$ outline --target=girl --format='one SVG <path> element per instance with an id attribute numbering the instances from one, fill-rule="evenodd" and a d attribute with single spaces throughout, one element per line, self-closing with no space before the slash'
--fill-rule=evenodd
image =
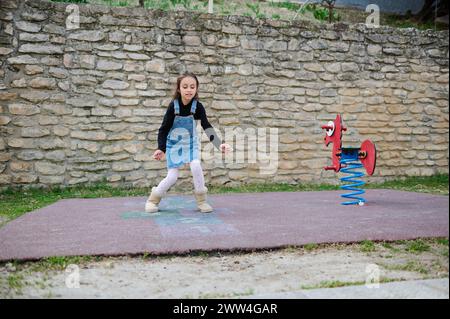
<path id="1" fill-rule="evenodd" d="M 231 149 L 228 144 L 222 144 L 219 140 L 207 118 L 204 106 L 198 100 L 198 91 L 199 83 L 197 78 L 194 74 L 186 73 L 177 78 L 176 90 L 173 97 L 173 101 L 170 103 L 158 133 L 158 149 L 153 153 L 153 158 L 157 160 L 162 160 L 166 155 L 168 172 L 167 177 L 162 180 L 157 187 L 153 187 L 150 195 L 146 202 L 145 211 L 149 213 L 153 213 L 158 211 L 158 205 L 162 198 L 169 189 L 177 181 L 179 167 L 189 163 L 193 178 L 195 191 L 194 192 L 197 202 L 198 209 L 203 213 L 207 213 L 213 211 L 212 207 L 206 202 L 206 197 L 207 189 L 205 186 L 203 173 L 199 158 L 199 147 L 196 132 L 195 120 L 200 120 L 202 127 L 207 134 L 211 142 L 224 153 Z"/>

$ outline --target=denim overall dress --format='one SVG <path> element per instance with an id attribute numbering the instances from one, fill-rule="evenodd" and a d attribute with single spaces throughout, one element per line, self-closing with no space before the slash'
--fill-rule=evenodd
<path id="1" fill-rule="evenodd" d="M 166 150 L 167 168 L 177 168 L 196 159 L 199 159 L 198 142 L 194 117 L 197 105 L 197 100 L 193 99 L 189 116 L 180 116 L 180 106 L 178 101 L 176 98 L 174 101 L 175 118 L 171 129 L 168 134 L 166 144 Z"/>

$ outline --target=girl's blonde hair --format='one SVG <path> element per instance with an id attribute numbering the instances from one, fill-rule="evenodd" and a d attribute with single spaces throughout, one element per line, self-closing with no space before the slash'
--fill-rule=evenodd
<path id="1" fill-rule="evenodd" d="M 198 100 L 199 97 L 198 96 L 199 82 L 196 75 L 192 73 L 189 73 L 187 72 L 178 77 L 177 80 L 176 87 L 173 95 L 173 99 L 179 99 L 181 96 L 180 87 L 181 81 L 185 78 L 190 77 L 194 79 L 195 79 L 197 88 L 194 98 Z"/>

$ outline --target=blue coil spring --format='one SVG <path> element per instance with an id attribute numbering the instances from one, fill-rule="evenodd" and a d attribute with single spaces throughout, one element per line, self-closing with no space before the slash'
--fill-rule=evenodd
<path id="1" fill-rule="evenodd" d="M 351 183 L 351 184 L 342 185 L 340 188 L 345 190 L 352 191 L 351 193 L 342 194 L 341 197 L 352 200 L 347 201 L 340 203 L 343 205 L 363 205 L 366 201 L 364 198 L 357 196 L 365 193 L 364 189 L 356 188 L 362 186 L 366 183 L 365 182 L 356 178 L 364 176 L 364 173 L 355 170 L 364 166 L 360 163 L 353 160 L 355 159 L 341 159 L 341 163 L 344 167 L 340 171 L 344 173 L 350 174 L 350 176 L 340 178 L 341 181 Z"/>

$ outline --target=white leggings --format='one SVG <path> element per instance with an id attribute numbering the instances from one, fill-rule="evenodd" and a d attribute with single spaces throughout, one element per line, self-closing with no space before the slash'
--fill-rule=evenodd
<path id="1" fill-rule="evenodd" d="M 193 176 L 194 186 L 195 192 L 205 192 L 206 190 L 203 173 L 201 165 L 199 160 L 193 160 L 190 164 L 190 168 Z M 168 173 L 166 177 L 157 185 L 156 191 L 161 195 L 166 193 L 176 182 L 178 178 L 179 174 L 179 168 L 172 168 L 168 169 Z"/>

